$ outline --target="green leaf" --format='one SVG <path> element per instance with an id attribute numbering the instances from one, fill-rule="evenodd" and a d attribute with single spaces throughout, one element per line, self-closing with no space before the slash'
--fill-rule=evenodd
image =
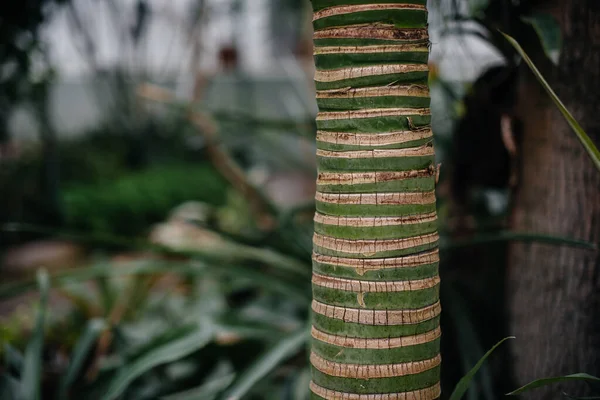
<path id="1" fill-rule="evenodd" d="M 268 350 L 247 368 L 222 398 L 226 400 L 239 400 L 251 390 L 254 385 L 266 376 L 287 359 L 300 351 L 309 338 L 309 334 L 307 330 L 303 328 L 275 344 L 275 346 Z"/>
<path id="2" fill-rule="evenodd" d="M 558 66 L 560 54 L 562 47 L 562 36 L 560 27 L 557 20 L 552 15 L 544 13 L 535 13 L 531 15 L 520 17 L 523 21 L 531 25 L 540 39 L 544 51 L 547 57 L 556 65 Z"/>
<path id="3" fill-rule="evenodd" d="M 292 396 L 293 400 L 306 400 L 310 398 L 310 391 L 309 387 L 311 379 L 311 373 L 310 368 L 304 368 L 301 373 L 297 377 L 293 387 L 293 394 Z"/>
<path id="4" fill-rule="evenodd" d="M 105 276 L 99 276 L 95 279 L 103 309 L 107 312 L 112 309 L 117 299 L 118 290 L 114 286 L 106 274 Z M 99 266 L 108 269 L 114 269 L 108 264 L 104 264 Z"/>
<path id="5" fill-rule="evenodd" d="M 85 281 L 100 277 L 118 277 L 130 275 L 142 275 L 160 273 L 169 273 L 187 275 L 198 275 L 204 273 L 205 269 L 195 265 L 183 265 L 171 262 L 157 262 L 145 263 L 132 263 L 132 265 L 124 266 L 117 268 L 109 268 L 101 265 L 84 268 L 69 269 L 53 273 L 51 280 L 56 285 L 62 285 L 72 283 Z M 27 279 L 19 281 L 0 285 L 0 300 L 21 294 L 28 291 L 35 289 L 35 280 L 31 279 Z"/>
<path id="6" fill-rule="evenodd" d="M 469 0 L 469 14 L 473 16 L 480 16 L 488 6 L 489 4 L 489 0 Z"/>
<path id="7" fill-rule="evenodd" d="M 585 148 L 596 167 L 600 170 L 600 152 L 593 142 L 580 125 L 568 110 L 553 90 L 537 68 L 516 40 L 510 36 L 502 32 L 500 32 L 518 52 L 527 64 L 538 80 L 557 106 Z"/>
<path id="8" fill-rule="evenodd" d="M 526 242 L 534 242 L 555 245 L 561 245 L 592 250 L 598 250 L 598 245 L 594 243 L 560 236 L 535 233 L 500 231 L 488 234 L 484 233 L 478 234 L 471 238 L 460 240 L 454 240 L 439 246 L 444 250 L 449 250 L 477 245 L 511 241 Z"/>
<path id="9" fill-rule="evenodd" d="M 533 381 L 507 394 L 508 395 L 515 395 L 519 394 L 544 386 L 552 384 L 561 382 L 574 381 L 585 381 L 600 382 L 600 378 L 584 373 L 578 373 L 574 374 L 565 376 L 549 378 L 545 378 Z"/>
<path id="10" fill-rule="evenodd" d="M 242 266 L 236 266 L 232 265 L 225 268 L 215 269 L 215 272 L 219 275 L 228 275 L 235 278 L 245 278 L 251 281 L 255 285 L 263 288 L 271 292 L 281 294 L 292 300 L 300 304 L 310 304 L 312 298 L 310 290 L 310 283 L 309 279 L 299 279 L 297 278 L 292 281 L 270 275 L 260 271 Z"/>
<path id="11" fill-rule="evenodd" d="M 11 232 L 26 232 L 47 234 L 67 239 L 99 245 L 123 246 L 128 248 L 168 255 L 184 257 L 200 260 L 222 266 L 247 262 L 254 262 L 261 263 L 274 269 L 303 276 L 311 276 L 311 270 L 309 265 L 296 259 L 267 248 L 260 248 L 229 241 L 225 241 L 216 248 L 199 248 L 191 250 L 179 250 L 161 245 L 157 245 L 147 241 L 107 234 L 84 234 L 65 231 L 58 231 L 52 228 L 27 224 L 9 223 L 0 226 L 0 231 Z"/>
<path id="12" fill-rule="evenodd" d="M 42 354 L 44 342 L 44 325 L 50 285 L 49 277 L 46 271 L 42 270 L 37 275 L 37 279 L 40 290 L 40 301 L 39 308 L 37 312 L 36 322 L 32 337 L 28 344 L 25 352 L 21 384 L 21 398 L 24 400 L 39 400 L 41 395 L 41 388 L 42 358 Z"/>
<path id="13" fill-rule="evenodd" d="M 211 379 L 207 382 L 195 388 L 162 397 L 161 400 L 211 400 L 231 384 L 235 377 L 236 374 L 230 373 L 228 374 L 219 376 Z"/>
<path id="14" fill-rule="evenodd" d="M 77 342 L 73 350 L 68 368 L 60 383 L 59 394 L 59 398 L 63 399 L 67 398 L 67 390 L 75 381 L 75 380 L 79 375 L 87 356 L 90 352 L 95 344 L 101 332 L 105 329 L 106 325 L 104 321 L 100 319 L 94 319 L 89 321 L 83 333 Z"/>
<path id="15" fill-rule="evenodd" d="M 111 382 L 108 390 L 101 400 L 112 400 L 120 396 L 130 383 L 145 373 L 157 366 L 178 360 L 202 348 L 212 340 L 213 334 L 212 328 L 206 327 L 194 328 L 194 330 L 180 337 L 174 339 L 143 354 L 129 363 L 125 364 L 117 375 Z"/>
<path id="16" fill-rule="evenodd" d="M 7 374 L 2 374 L 4 375 L 0 375 L 0 399 L 18 399 L 21 386 L 19 381 L 12 377 Z"/>
<path id="17" fill-rule="evenodd" d="M 10 370 L 18 371 L 18 372 L 22 371 L 24 361 L 23 356 L 20 351 L 9 344 L 5 342 L 4 347 L 4 362 L 7 369 Z"/>
<path id="18" fill-rule="evenodd" d="M 475 375 L 489 356 L 494 352 L 494 350 L 507 340 L 510 339 L 514 339 L 514 337 L 508 337 L 503 339 L 491 348 L 477 363 L 458 383 L 449 399 L 452 400 L 460 400 L 468 390 L 469 386 Z"/>
<path id="19" fill-rule="evenodd" d="M 446 313 L 448 320 L 453 322 L 454 329 L 456 333 L 458 349 L 461 357 L 461 364 L 464 369 L 463 372 L 468 373 L 470 366 L 479 359 L 484 352 L 484 349 L 478 337 L 471 315 L 469 315 L 469 309 L 468 304 L 454 285 L 446 285 L 441 288 L 443 298 L 447 299 L 446 303 Z M 479 374 L 479 380 L 471 382 L 470 389 L 481 382 L 482 392 L 481 399 L 495 399 L 491 373 L 486 365 L 482 365 Z M 478 390 L 472 390 L 468 392 L 468 398 L 477 398 Z"/>

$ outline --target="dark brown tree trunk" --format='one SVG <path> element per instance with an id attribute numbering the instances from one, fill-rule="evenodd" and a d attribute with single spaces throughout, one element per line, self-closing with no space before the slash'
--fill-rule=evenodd
<path id="1" fill-rule="evenodd" d="M 583 372 L 600 376 L 600 252 L 539 244 L 513 244 L 510 249 L 508 281 L 512 333 L 518 338 L 513 343 L 515 374 L 520 384 L 537 378 Z M 567 123 L 530 73 L 524 71 L 519 111 L 524 127 L 523 141 L 520 147 L 520 176 L 515 195 L 512 222 L 514 230 L 555 234 L 600 243 L 600 175 Z M 595 142 L 600 143 L 600 0 L 553 0 L 545 3 L 543 11 L 551 11 L 559 20 L 563 29 L 564 46 L 558 67 L 545 66 L 542 70 L 559 96 Z M 554 399 L 561 397 L 561 390 L 573 395 L 586 395 L 591 391 L 586 385 L 572 385 L 540 389 L 527 398 Z M 537 64 L 547 63 L 538 53 L 534 58 Z"/>

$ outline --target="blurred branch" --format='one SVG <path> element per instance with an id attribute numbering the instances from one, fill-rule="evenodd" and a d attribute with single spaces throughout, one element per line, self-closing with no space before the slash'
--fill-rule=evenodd
<path id="1" fill-rule="evenodd" d="M 514 66 L 514 50 L 506 43 L 498 29 L 498 22 L 486 17 L 472 17 L 457 15 L 452 18 L 453 26 L 444 28 L 442 31 L 442 35 L 469 35 L 481 39 L 489 44 L 499 51 L 509 66 Z M 462 26 L 467 23 L 472 23 L 484 30 L 484 32 L 479 31 L 475 28 Z"/>
<path id="2" fill-rule="evenodd" d="M 74 1 L 67 2 L 69 20 L 74 28 L 82 39 L 82 45 L 77 47 L 77 41 L 74 41 L 75 47 L 78 49 L 82 56 L 88 63 L 95 73 L 99 70 L 96 58 L 96 47 L 88 29 L 87 30 L 77 10 Z"/>
<path id="3" fill-rule="evenodd" d="M 315 123 L 313 118 L 295 121 L 287 119 L 275 120 L 277 119 L 256 118 L 249 114 L 238 112 L 234 113 L 226 112 L 208 112 L 211 118 L 219 122 L 236 122 L 245 125 L 245 126 L 297 131 L 315 132 Z M 150 84 L 143 84 L 138 87 L 137 95 L 151 101 L 162 103 L 181 108 L 189 108 L 189 103 L 177 101 L 172 93 L 158 86 Z"/>
<path id="4" fill-rule="evenodd" d="M 205 140 L 207 154 L 216 168 L 247 201 L 254 215 L 258 226 L 265 231 L 272 231 L 277 225 L 274 217 L 277 213 L 277 209 L 263 193 L 250 182 L 244 172 L 231 157 L 226 150 L 219 146 L 218 129 L 212 120 L 235 120 L 247 126 L 257 125 L 265 127 L 264 121 L 250 117 L 221 113 L 203 114 L 193 109 L 193 105 L 198 103 L 201 97 L 204 84 L 203 76 L 199 74 L 196 78 L 194 88 L 193 101 L 189 104 L 180 105 L 186 108 L 187 118 L 197 127 Z M 173 94 L 167 90 L 151 84 L 143 84 L 138 87 L 137 95 L 145 99 L 157 102 L 177 105 Z M 267 125 L 281 127 L 286 125 L 298 128 L 296 123 L 289 124 L 270 121 Z"/>
<path id="5" fill-rule="evenodd" d="M 207 154 L 215 167 L 248 202 L 249 206 L 255 217 L 258 226 L 263 230 L 269 231 L 275 228 L 275 222 L 273 215 L 275 212 L 275 208 L 266 197 L 250 182 L 245 174 L 242 170 L 226 151 L 217 144 L 216 137 L 217 128 L 207 118 L 197 113 L 191 112 L 189 118 L 199 129 L 205 140 Z"/>
<path id="6" fill-rule="evenodd" d="M 275 221 L 273 215 L 276 212 L 274 206 L 269 201 L 248 179 L 244 172 L 235 162 L 225 149 L 217 144 L 218 128 L 207 117 L 194 111 L 194 105 L 200 101 L 205 85 L 205 79 L 203 75 L 198 73 L 195 78 L 193 98 L 187 110 L 187 118 L 198 128 L 198 132 L 204 137 L 206 145 L 206 151 L 210 159 L 215 167 L 248 202 L 251 211 L 254 215 L 257 224 L 262 231 L 270 231 L 274 229 L 275 225 Z"/>

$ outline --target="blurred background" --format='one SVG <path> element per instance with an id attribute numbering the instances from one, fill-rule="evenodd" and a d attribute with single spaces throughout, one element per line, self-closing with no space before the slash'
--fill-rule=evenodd
<path id="1" fill-rule="evenodd" d="M 0 352 L 0 399 L 8 399 L 21 388 L 42 393 L 42 399 L 218 399 L 307 399 L 309 375 L 306 354 L 315 181 L 315 141 L 311 9 L 308 0 L 24 0 L 0 5 Z M 510 229 L 515 206 L 520 160 L 516 150 L 522 123 L 515 111 L 518 95 L 519 66 L 514 52 L 497 32 L 498 27 L 520 38 L 549 72 L 560 50 L 561 28 L 548 14 L 537 14 L 537 1 L 430 0 L 431 90 L 436 152 L 443 169 L 438 189 L 442 260 L 444 387 L 445 395 L 493 344 L 510 334 L 511 309 L 505 296 L 509 241 L 543 242 L 598 259 L 592 237 L 558 237 L 553 230 L 517 234 Z M 484 365 L 467 395 L 470 399 L 498 399 L 514 387 L 514 369 L 506 348 Z"/>

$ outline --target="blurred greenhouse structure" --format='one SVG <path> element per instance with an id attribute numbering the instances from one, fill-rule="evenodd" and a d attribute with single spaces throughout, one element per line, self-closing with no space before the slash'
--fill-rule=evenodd
<path id="1" fill-rule="evenodd" d="M 51 119 L 56 130 L 62 135 L 76 135 L 100 122 L 110 111 L 111 95 L 97 82 L 110 79 L 111 71 L 122 70 L 127 79 L 120 83 L 133 91 L 136 85 L 149 82 L 174 90 L 180 100 L 191 100 L 196 71 L 201 71 L 211 75 L 211 88 L 202 100 L 210 110 L 231 111 L 238 109 L 248 110 L 245 100 L 254 105 L 253 113 L 268 118 L 287 116 L 304 119 L 316 113 L 312 92 L 312 54 L 310 48 L 311 32 L 307 4 L 299 0 L 207 0 L 147 1 L 148 15 L 144 19 L 142 31 L 136 41 L 120 43 L 128 30 L 141 21 L 140 12 L 134 0 L 121 0 L 109 3 L 75 1 L 72 7 L 57 10 L 43 28 L 42 36 L 47 44 L 50 61 L 59 74 L 51 89 Z M 485 67 L 503 62 L 501 57 L 482 40 L 469 35 L 444 33 L 451 28 L 442 24 L 449 7 L 436 7 L 438 0 L 433 0 L 430 9 L 432 53 L 430 62 L 437 64 L 443 78 L 459 87 L 472 81 Z M 13 118 L 11 129 L 18 137 L 35 137 L 36 126 L 23 108 Z M 224 51 L 236 49 L 236 67 L 232 69 L 223 64 Z"/>

